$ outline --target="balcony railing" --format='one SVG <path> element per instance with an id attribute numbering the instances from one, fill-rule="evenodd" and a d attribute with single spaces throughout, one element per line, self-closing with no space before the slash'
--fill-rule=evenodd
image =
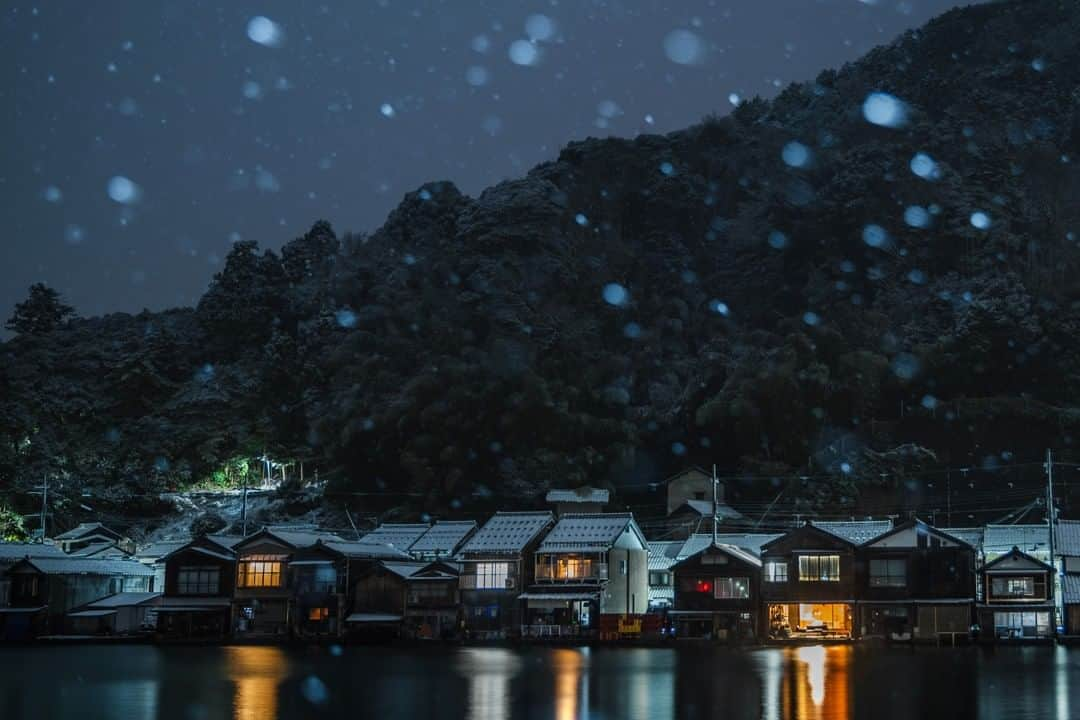
<path id="1" fill-rule="evenodd" d="M 581 628 L 577 626 L 554 625 L 540 624 L 534 624 L 530 625 L 520 625 L 521 638 L 547 638 L 576 637 L 581 635 Z"/>
<path id="2" fill-rule="evenodd" d="M 545 565 L 539 565 L 536 569 L 536 580 L 542 582 L 548 582 L 572 584 L 586 582 L 592 582 L 608 579 L 608 563 L 593 563 L 573 568 Z"/>

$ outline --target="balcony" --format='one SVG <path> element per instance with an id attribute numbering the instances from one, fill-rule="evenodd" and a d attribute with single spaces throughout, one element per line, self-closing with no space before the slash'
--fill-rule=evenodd
<path id="1" fill-rule="evenodd" d="M 536 581 L 546 583 L 571 584 L 594 583 L 608 580 L 608 564 L 601 562 L 582 561 L 576 563 L 572 561 L 568 563 L 561 562 L 550 564 L 538 563 L 536 570 Z"/>

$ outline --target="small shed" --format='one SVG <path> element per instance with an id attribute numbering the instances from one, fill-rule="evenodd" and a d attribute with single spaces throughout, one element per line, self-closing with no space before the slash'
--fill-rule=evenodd
<path id="1" fill-rule="evenodd" d="M 74 609 L 67 614 L 67 629 L 70 634 L 79 635 L 132 635 L 153 629 L 156 624 L 156 608 L 162 603 L 162 592 L 121 592 L 97 600 Z"/>

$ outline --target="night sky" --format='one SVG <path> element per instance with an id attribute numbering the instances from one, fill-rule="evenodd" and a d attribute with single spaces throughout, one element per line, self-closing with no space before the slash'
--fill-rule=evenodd
<path id="1" fill-rule="evenodd" d="M 30 283 L 42 281 L 60 290 L 82 315 L 194 304 L 238 238 L 277 248 L 323 217 L 340 230 L 372 231 L 407 192 L 428 180 L 451 180 L 469 195 L 553 157 L 566 142 L 583 137 L 666 132 L 694 123 L 709 113 L 727 114 L 739 97 L 773 96 L 789 81 L 810 80 L 824 67 L 836 67 L 957 4 L 954 0 L 686 0 L 666 3 L 641 0 L 446 0 L 259 1 L 41 0 L 4 3 L 1 33 L 4 148 L 0 174 L 2 226 L 0 309 L 5 320 Z"/>

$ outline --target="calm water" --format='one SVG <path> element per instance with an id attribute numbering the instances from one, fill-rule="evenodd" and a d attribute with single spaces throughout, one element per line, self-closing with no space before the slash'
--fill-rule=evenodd
<path id="1" fill-rule="evenodd" d="M 284 649 L 273 647 L 182 648 L 78 646 L 0 649 L 0 719 L 9 720 L 56 718 L 175 719 L 226 718 L 265 720 L 322 717 L 375 718 L 460 718 L 494 720 L 505 718 L 574 718 L 664 720 L 671 718 L 950 718 L 1056 718 L 1080 717 L 1080 649 L 1033 647 L 940 650 L 878 649 L 844 646 L 741 650 L 702 648 L 657 649 L 347 648 Z"/>

